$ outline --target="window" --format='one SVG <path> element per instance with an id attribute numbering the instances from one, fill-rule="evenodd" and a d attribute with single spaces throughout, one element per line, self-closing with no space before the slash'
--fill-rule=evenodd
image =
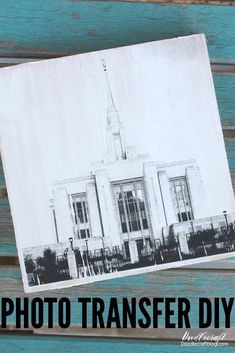
<path id="1" fill-rule="evenodd" d="M 173 196 L 174 207 L 175 207 L 177 217 L 179 222 L 188 221 L 193 219 L 193 216 L 191 202 L 189 194 L 187 182 L 186 177 L 181 177 L 177 178 L 174 178 L 170 180 L 172 196 Z"/>
<path id="2" fill-rule="evenodd" d="M 85 194 L 80 194 L 72 195 L 72 201 L 75 218 L 75 223 L 77 227 L 77 235 L 79 239 L 91 238 L 90 237 L 90 230 L 89 217 L 87 203 L 86 194 L 84 193 Z"/>
<path id="3" fill-rule="evenodd" d="M 132 181 L 114 185 L 114 190 L 116 202 L 118 207 L 121 225 L 122 231 L 124 233 L 138 231 L 145 229 L 148 229 L 148 224 L 145 205 L 144 197 L 143 184 L 141 180 L 136 181 Z"/>

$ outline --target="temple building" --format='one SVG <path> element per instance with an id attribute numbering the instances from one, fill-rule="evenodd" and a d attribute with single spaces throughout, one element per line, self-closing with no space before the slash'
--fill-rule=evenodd
<path id="1" fill-rule="evenodd" d="M 132 263 L 137 262 L 143 249 L 152 249 L 167 241 L 172 236 L 178 236 L 182 252 L 188 253 L 186 237 L 193 229 L 198 230 L 210 227 L 212 220 L 214 227 L 223 225 L 224 220 L 223 216 L 208 217 L 207 202 L 199 168 L 195 160 L 185 160 L 172 163 L 159 163 L 146 154 L 138 154 L 133 146 L 128 146 L 125 136 L 125 128 L 122 123 L 116 106 L 108 76 L 106 64 L 103 60 L 103 67 L 106 78 L 108 99 L 106 136 L 107 140 L 107 149 L 104 160 L 92 163 L 89 175 L 55 182 L 53 186 L 53 196 L 51 202 L 51 206 L 54 217 L 56 239 L 59 245 L 68 242 L 68 238 L 73 238 L 75 246 L 92 251 L 103 248 L 114 249 L 118 247 L 123 250 L 126 256 L 130 258 Z"/>

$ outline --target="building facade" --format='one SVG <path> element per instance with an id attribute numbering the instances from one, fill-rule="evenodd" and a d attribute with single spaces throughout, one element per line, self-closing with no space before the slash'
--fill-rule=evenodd
<path id="1" fill-rule="evenodd" d="M 73 238 L 76 245 L 82 249 L 87 249 L 91 252 L 101 248 L 122 249 L 127 257 L 130 257 L 132 263 L 138 262 L 140 253 L 146 248 L 151 249 L 158 247 L 159 242 L 166 242 L 170 236 L 178 236 L 182 251 L 188 253 L 186 237 L 193 227 L 197 229 L 208 228 L 213 220 L 214 226 L 221 226 L 224 221 L 224 216 L 208 217 L 204 188 L 199 168 L 195 160 L 180 161 L 176 163 L 159 163 L 155 161 L 147 154 L 138 154 L 133 146 L 128 146 L 125 140 L 124 129 L 112 93 L 105 62 L 103 62 L 104 73 L 106 77 L 108 98 L 106 135 L 107 139 L 107 150 L 104 160 L 92 163 L 90 174 L 86 177 L 79 177 L 55 182 L 53 186 L 53 196 L 51 202 L 51 206 L 54 218 L 56 238 L 59 245 L 68 242 L 68 238 Z"/>

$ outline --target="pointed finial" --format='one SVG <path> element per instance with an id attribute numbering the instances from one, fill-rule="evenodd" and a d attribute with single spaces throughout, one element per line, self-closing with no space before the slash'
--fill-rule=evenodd
<path id="1" fill-rule="evenodd" d="M 109 80 L 108 76 L 107 67 L 105 59 L 101 59 L 101 60 L 103 67 L 106 79 L 108 94 L 108 109 L 112 110 L 116 110 L 116 109 L 112 93 Z"/>
<path id="2" fill-rule="evenodd" d="M 106 62 L 103 58 L 101 61 L 102 61 L 104 72 L 106 72 L 107 71 Z"/>

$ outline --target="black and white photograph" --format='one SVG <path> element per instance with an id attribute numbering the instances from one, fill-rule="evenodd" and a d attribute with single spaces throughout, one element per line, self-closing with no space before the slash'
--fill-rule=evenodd
<path id="1" fill-rule="evenodd" d="M 185 37 L 147 43 L 25 64 L 3 69 L 0 74 L 0 133 L 1 151 L 15 232 L 25 292 L 34 292 L 83 284 L 95 281 L 136 274 L 233 256 L 235 252 L 235 203 L 211 72 L 206 43 L 204 35 L 199 34 Z"/>

